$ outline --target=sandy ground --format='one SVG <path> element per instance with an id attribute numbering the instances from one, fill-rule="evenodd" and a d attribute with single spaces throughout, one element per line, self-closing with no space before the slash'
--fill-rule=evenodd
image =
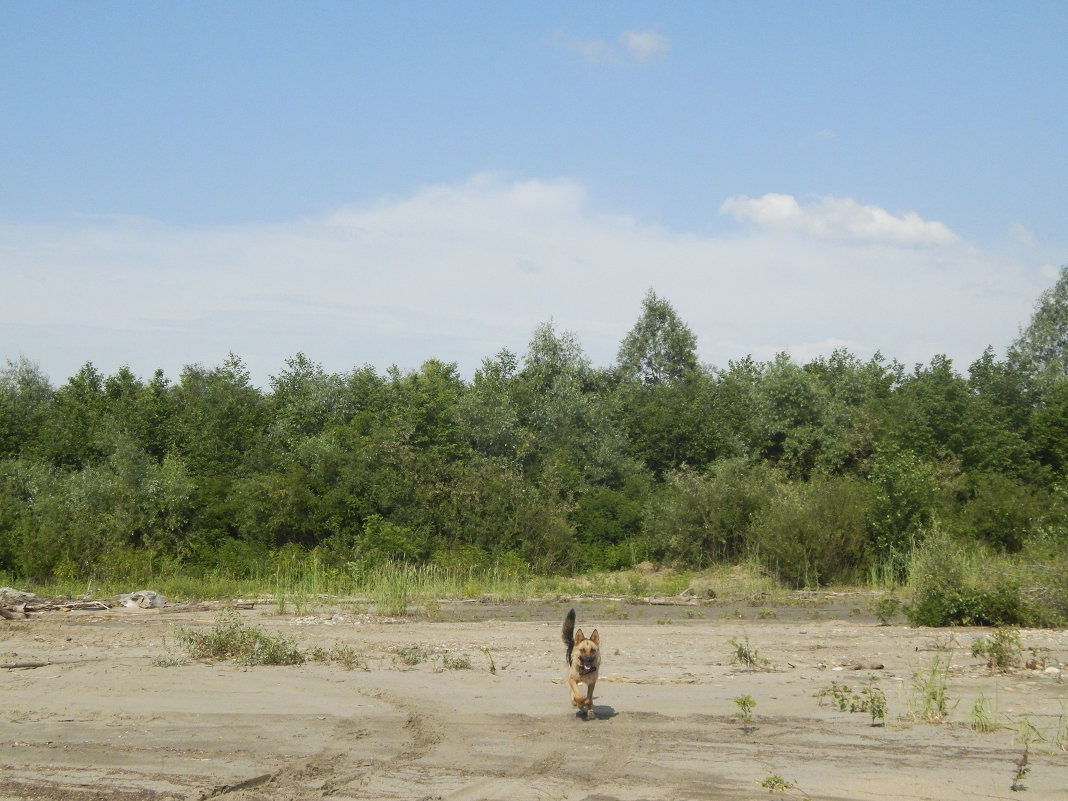
<path id="1" fill-rule="evenodd" d="M 1068 799 L 1068 668 L 1068 631 L 1023 630 L 1025 656 L 1033 648 L 1046 668 L 995 675 L 970 650 L 981 630 L 880 626 L 859 600 L 834 602 L 762 612 L 752 608 L 648 606 L 578 599 L 579 626 L 600 629 L 604 659 L 595 699 L 596 720 L 582 720 L 569 705 L 558 629 L 569 602 L 504 607 L 442 604 L 435 620 L 383 621 L 346 606 L 281 616 L 269 605 L 239 612 L 243 621 L 289 637 L 305 648 L 344 646 L 361 657 L 354 670 L 332 661 L 285 667 L 195 663 L 161 667 L 159 658 L 177 654 L 177 627 L 213 627 L 218 613 L 178 609 L 47 612 L 23 621 L 0 621 L 0 799 L 590 799 L 756 799 L 770 797 L 762 782 L 776 776 L 790 786 L 771 797 L 847 800 Z M 949 722 L 927 723 L 908 719 L 914 674 L 940 656 L 951 664 L 947 694 L 953 707 Z M 874 672 L 890 707 L 885 726 L 872 727 L 870 716 L 820 704 L 816 694 L 835 680 L 860 688 Z M 968 728 L 972 704 L 979 692 L 996 704 L 1005 728 L 983 735 Z M 733 645 L 746 639 L 767 665 L 752 671 L 732 662 Z M 1024 746 L 1020 731 L 1031 732 L 1024 789 L 1010 790 Z M 734 698 L 745 694 L 756 701 L 751 723 L 737 719 Z M 424 660 L 405 665 L 405 653 Z"/>

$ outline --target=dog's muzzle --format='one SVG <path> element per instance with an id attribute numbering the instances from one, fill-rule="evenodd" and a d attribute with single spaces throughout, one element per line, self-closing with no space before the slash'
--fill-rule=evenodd
<path id="1" fill-rule="evenodd" d="M 594 668 L 594 664 L 592 658 L 591 660 L 582 659 L 580 662 L 580 669 L 583 674 L 593 672 Z"/>

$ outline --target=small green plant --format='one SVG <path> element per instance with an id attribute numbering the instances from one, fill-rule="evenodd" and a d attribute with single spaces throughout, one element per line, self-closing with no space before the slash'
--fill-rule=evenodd
<path id="1" fill-rule="evenodd" d="M 395 658 L 400 660 L 401 663 L 407 666 L 414 666 L 426 661 L 429 657 L 429 653 L 424 649 L 415 645 L 397 647 L 392 650 Z"/>
<path id="2" fill-rule="evenodd" d="M 472 667 L 471 658 L 465 654 L 453 654 L 449 652 L 445 652 L 442 657 L 442 664 L 445 669 L 454 670 L 470 670 Z"/>
<path id="3" fill-rule="evenodd" d="M 1068 714 L 1066 714 L 1065 705 L 1064 701 L 1061 701 L 1062 711 L 1058 718 L 1058 723 L 1057 728 L 1052 738 L 1052 740 L 1061 751 L 1068 751 Z"/>
<path id="4" fill-rule="evenodd" d="M 886 626 L 890 625 L 901 608 L 901 600 L 892 594 L 882 597 L 873 604 L 873 610 L 879 620 L 881 625 Z"/>
<path id="5" fill-rule="evenodd" d="M 317 645 L 308 656 L 314 661 L 328 663 L 337 662 L 349 670 L 357 668 L 368 669 L 362 657 L 349 645 L 336 643 L 330 650 Z"/>
<path id="6" fill-rule="evenodd" d="M 178 629 L 177 638 L 190 659 L 204 661 L 226 660 L 243 665 L 287 665 L 302 664 L 305 660 L 304 655 L 295 643 L 280 635 L 272 635 L 257 627 L 247 625 L 241 621 L 235 610 L 229 610 L 220 614 L 216 625 L 207 632 L 186 628 Z"/>
<path id="7" fill-rule="evenodd" d="M 625 620 L 629 618 L 629 612 L 625 609 L 616 601 L 609 601 L 604 604 L 602 608 L 602 617 L 608 619 Z"/>
<path id="8" fill-rule="evenodd" d="M 1015 629 L 1007 627 L 998 627 L 987 637 L 978 638 L 973 642 L 971 652 L 973 656 L 982 657 L 987 660 L 987 667 L 1003 672 L 1007 672 L 1011 668 L 1018 664 L 1021 654 L 1021 644 L 1019 632 Z"/>
<path id="9" fill-rule="evenodd" d="M 771 619 L 777 619 L 777 614 L 776 610 L 768 608 L 759 610 L 757 618 L 766 620 Z"/>
<path id="10" fill-rule="evenodd" d="M 913 674 L 912 693 L 909 702 L 909 717 L 930 722 L 941 722 L 947 719 L 950 711 L 946 690 L 949 668 L 948 657 L 944 663 L 941 657 L 935 657 L 927 668 L 918 670 Z"/>
<path id="11" fill-rule="evenodd" d="M 975 700 L 972 707 L 971 714 L 970 729 L 980 733 L 990 733 L 998 730 L 997 716 L 996 712 L 992 709 L 990 701 L 983 693 L 980 693 Z"/>
<path id="12" fill-rule="evenodd" d="M 750 644 L 748 636 L 745 636 L 744 641 L 740 641 L 735 638 L 728 639 L 728 643 L 733 649 L 732 660 L 737 663 L 745 665 L 748 670 L 753 670 L 759 667 L 766 666 L 767 660 L 761 658 L 756 648 Z"/>
<path id="13" fill-rule="evenodd" d="M 746 694 L 733 698 L 734 703 L 738 706 L 739 712 L 735 713 L 735 716 L 747 723 L 752 721 L 752 710 L 755 708 L 756 702 L 750 695 Z"/>
<path id="14" fill-rule="evenodd" d="M 156 667 L 179 667 L 188 664 L 188 659 L 182 656 L 167 653 L 163 655 L 156 656 L 151 660 L 151 664 Z"/>
<path id="15" fill-rule="evenodd" d="M 673 620 L 668 615 L 664 615 L 657 619 L 657 625 L 673 625 Z"/>
<path id="16" fill-rule="evenodd" d="M 875 677 L 869 677 L 868 685 L 860 691 L 860 695 L 864 699 L 866 707 L 866 711 L 871 715 L 873 727 L 883 725 L 887 711 L 887 702 L 885 693 L 877 686 Z"/>
<path id="17" fill-rule="evenodd" d="M 797 786 L 792 782 L 789 782 L 781 776 L 777 774 L 766 776 L 762 781 L 760 786 L 771 793 L 778 792 L 784 792 L 789 789 L 792 789 Z"/>
<path id="18" fill-rule="evenodd" d="M 1026 786 L 1023 784 L 1023 780 L 1030 771 L 1029 762 L 1029 743 L 1025 742 L 1023 751 L 1020 757 L 1015 763 L 1015 768 L 1013 778 L 1010 786 L 1010 790 L 1016 792 L 1025 790 Z"/>
<path id="19" fill-rule="evenodd" d="M 877 679 L 873 676 L 869 676 L 868 684 L 858 690 L 852 689 L 849 685 L 832 682 L 827 687 L 821 688 L 817 695 L 820 706 L 827 697 L 842 711 L 853 713 L 858 712 L 868 712 L 872 718 L 872 726 L 879 726 L 885 720 L 887 709 L 887 703 L 885 693 L 876 685 Z"/>
<path id="20" fill-rule="evenodd" d="M 1045 738 L 1041 731 L 1032 723 L 1028 717 L 1023 717 L 1017 725 L 1016 737 L 1026 745 L 1032 742 L 1043 742 Z"/>
<path id="21" fill-rule="evenodd" d="M 480 649 L 486 657 L 488 661 L 488 670 L 490 674 L 495 675 L 497 671 L 495 663 L 489 648 L 483 645 Z"/>

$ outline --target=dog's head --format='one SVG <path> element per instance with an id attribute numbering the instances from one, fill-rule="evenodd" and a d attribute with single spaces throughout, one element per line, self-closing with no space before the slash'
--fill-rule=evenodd
<path id="1" fill-rule="evenodd" d="M 585 637 L 581 629 L 575 631 L 575 643 L 572 655 L 572 664 L 582 674 L 591 673 L 598 669 L 600 662 L 599 639 L 598 630 L 594 630 L 589 637 Z"/>

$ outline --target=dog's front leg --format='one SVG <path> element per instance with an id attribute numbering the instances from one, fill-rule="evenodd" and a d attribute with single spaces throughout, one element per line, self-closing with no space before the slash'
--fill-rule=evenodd
<path id="1" fill-rule="evenodd" d="M 597 680 L 595 679 L 587 683 L 587 690 L 586 697 L 584 701 L 584 705 L 587 719 L 592 719 L 595 715 L 593 707 L 594 688 Z"/>
<path id="2" fill-rule="evenodd" d="M 580 708 L 582 708 L 586 705 L 587 701 L 582 695 L 579 688 L 579 684 L 575 679 L 569 678 L 569 683 L 572 702 L 573 706 Z"/>

